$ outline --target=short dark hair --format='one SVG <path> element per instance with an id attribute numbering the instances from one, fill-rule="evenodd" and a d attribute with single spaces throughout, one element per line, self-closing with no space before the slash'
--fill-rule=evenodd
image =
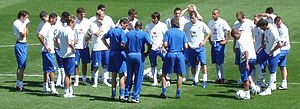
<path id="1" fill-rule="evenodd" d="M 70 16 L 69 12 L 64 11 L 64 13 L 63 11 L 61 16 L 63 16 L 61 17 L 66 19 Z"/>
<path id="2" fill-rule="evenodd" d="M 243 16 L 241 17 L 245 18 L 245 13 L 242 11 L 238 11 L 236 14 L 236 18 L 238 16 Z"/>
<path id="3" fill-rule="evenodd" d="M 179 10 L 181 11 L 182 9 L 178 7 L 176 7 L 173 12 L 175 15 L 176 11 L 180 11 Z"/>
<path id="4" fill-rule="evenodd" d="M 28 12 L 24 10 L 20 10 L 17 16 L 18 19 L 20 19 L 20 18 L 25 16 L 30 14 Z"/>
<path id="5" fill-rule="evenodd" d="M 48 15 L 49 14 L 45 11 L 41 11 L 39 15 L 40 18 L 42 19 L 44 17 Z"/>
<path id="6" fill-rule="evenodd" d="M 105 5 L 103 4 L 99 4 L 97 9 L 99 10 L 100 9 L 105 8 Z"/>
<path id="7" fill-rule="evenodd" d="M 77 14 L 81 13 L 85 13 L 85 9 L 82 7 L 78 7 L 80 8 L 77 8 L 76 12 Z"/>
<path id="8" fill-rule="evenodd" d="M 172 17 L 171 22 L 172 27 L 180 28 L 179 19 L 175 18 L 173 18 Z"/>
<path id="9" fill-rule="evenodd" d="M 191 11 L 190 13 L 190 17 L 192 17 L 193 14 L 196 18 L 197 17 L 197 13 L 195 11 Z"/>
<path id="10" fill-rule="evenodd" d="M 57 14 L 53 13 L 52 12 L 49 16 L 49 20 L 50 18 L 54 18 L 57 17 Z"/>
<path id="11" fill-rule="evenodd" d="M 274 22 L 276 23 L 280 21 L 281 19 L 280 15 L 279 17 L 278 15 L 276 18 L 275 16 Z"/>
<path id="12" fill-rule="evenodd" d="M 142 28 L 142 22 L 141 21 L 137 21 L 135 24 L 135 28 Z"/>
<path id="13" fill-rule="evenodd" d="M 152 18 L 158 18 L 156 19 L 160 20 L 160 13 L 159 12 L 155 12 L 152 14 L 151 15 Z"/>
<path id="14" fill-rule="evenodd" d="M 124 23 L 128 23 L 129 20 L 126 18 L 122 18 L 121 20 L 120 18 L 119 24 Z"/>
<path id="15" fill-rule="evenodd" d="M 268 21 L 264 19 L 260 19 L 257 23 L 258 28 L 259 27 L 263 26 L 268 25 Z"/>
<path id="16" fill-rule="evenodd" d="M 267 9 L 266 7 L 265 13 L 271 14 L 275 12 L 274 11 L 273 7 L 268 7 Z"/>
<path id="17" fill-rule="evenodd" d="M 132 8 L 128 10 L 128 15 L 132 15 L 137 14 L 137 11 L 133 8 Z"/>
<path id="18" fill-rule="evenodd" d="M 212 12 L 217 11 L 220 15 L 220 10 L 218 8 L 214 8 Z"/>

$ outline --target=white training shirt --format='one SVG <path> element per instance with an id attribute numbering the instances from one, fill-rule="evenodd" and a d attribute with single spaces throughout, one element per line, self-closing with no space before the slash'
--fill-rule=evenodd
<path id="1" fill-rule="evenodd" d="M 250 35 L 246 35 L 252 37 L 252 32 L 255 26 L 255 25 L 253 21 L 249 19 L 244 19 L 244 22 L 241 23 L 238 21 L 235 22 L 233 28 L 242 32 L 243 33 L 248 34 Z M 236 44 L 235 48 L 238 48 L 239 46 L 240 45 Z"/>
<path id="2" fill-rule="evenodd" d="M 281 46 L 281 50 L 290 50 L 291 44 L 290 46 L 289 34 L 287 26 L 285 24 L 281 23 L 280 28 L 277 28 L 279 33 L 279 36 L 284 43 L 286 43 L 286 45 L 282 47 Z"/>
<path id="3" fill-rule="evenodd" d="M 157 24 L 155 24 L 151 23 L 146 26 L 145 32 L 147 32 L 150 36 L 152 40 L 153 44 L 152 43 L 152 48 L 150 49 L 155 50 L 156 50 L 162 46 L 163 42 L 163 37 L 166 31 L 168 30 L 167 25 L 159 21 Z"/>
<path id="4" fill-rule="evenodd" d="M 88 36 L 88 31 L 91 31 L 92 25 L 91 27 L 92 23 L 91 25 L 92 22 L 86 18 L 84 18 L 81 20 L 80 20 L 77 18 L 76 17 L 75 31 L 76 29 L 75 34 L 75 40 L 77 40 L 77 44 L 75 44 L 75 48 L 78 49 L 82 49 L 87 47 L 88 43 L 88 41 L 86 40 Z"/>
<path id="5" fill-rule="evenodd" d="M 38 33 L 40 32 L 42 28 L 45 23 L 45 21 L 43 20 L 41 20 L 36 30 L 36 34 L 40 34 Z"/>
<path id="6" fill-rule="evenodd" d="M 204 41 L 205 37 L 204 39 L 205 32 L 207 34 L 211 32 L 209 28 L 204 22 L 197 20 L 195 24 L 194 25 L 191 21 L 185 24 L 184 29 L 184 33 L 185 31 L 188 41 L 188 45 L 193 49 L 194 49 L 198 48 L 200 43 Z"/>
<path id="7" fill-rule="evenodd" d="M 248 34 L 244 32 L 244 33 L 242 32 L 240 37 L 241 38 L 237 40 L 237 43 L 239 43 L 239 47 L 241 52 L 240 61 L 240 62 L 244 62 L 245 60 L 245 55 L 244 57 L 243 52 L 247 51 L 248 53 L 248 59 L 256 59 L 256 53 L 255 51 L 252 37 Z"/>
<path id="8" fill-rule="evenodd" d="M 24 30 L 26 27 L 27 23 L 25 22 L 26 23 L 20 22 L 22 21 L 18 19 L 14 21 L 13 24 L 13 32 L 16 38 L 16 41 L 19 42 L 26 42 L 26 37 L 23 37 L 19 34 L 22 32 L 24 32 Z"/>
<path id="9" fill-rule="evenodd" d="M 261 47 L 262 39 L 263 30 L 261 29 L 257 26 L 255 26 L 253 32 L 254 38 L 255 40 L 254 45 L 256 53 Z"/>
<path id="10" fill-rule="evenodd" d="M 271 24 L 267 25 L 271 28 L 265 30 L 264 32 L 265 38 L 266 47 L 265 51 L 269 54 L 270 54 L 270 51 L 278 44 L 276 43 L 281 41 L 281 40 L 279 36 L 278 29 L 277 31 L 276 27 L 273 27 L 275 26 Z M 275 56 L 279 54 L 280 53 L 280 49 L 278 49 L 273 52 L 273 56 Z"/>
<path id="11" fill-rule="evenodd" d="M 211 41 L 219 41 L 227 39 L 225 37 L 225 33 L 231 30 L 231 29 L 227 22 L 223 19 L 219 17 L 217 21 L 214 21 L 213 19 L 208 22 L 208 27 L 210 28 L 211 32 Z"/>
<path id="12" fill-rule="evenodd" d="M 51 49 L 50 53 L 55 53 L 54 47 L 54 43 L 55 33 L 54 34 L 55 30 L 55 26 L 53 26 L 48 22 L 46 22 L 41 29 L 39 33 L 40 34 L 44 37 L 44 41 L 45 45 Z M 41 52 L 48 52 L 45 47 L 41 45 Z"/>
<path id="13" fill-rule="evenodd" d="M 190 18 L 186 16 L 181 16 L 179 19 L 179 23 L 180 27 L 179 30 L 183 31 L 184 27 L 184 25 L 190 21 Z M 167 24 L 168 29 L 172 28 L 171 21 L 174 17 L 172 17 L 168 18 L 165 22 L 166 26 Z"/>
<path id="14" fill-rule="evenodd" d="M 75 57 L 75 53 L 71 51 L 73 50 L 71 48 L 68 44 L 68 40 L 72 40 L 73 44 L 74 42 L 75 36 L 75 32 L 71 27 L 67 26 L 62 28 L 61 28 L 58 33 L 58 37 L 60 40 L 60 49 L 59 56 L 62 58 L 66 58 Z"/>
<path id="15" fill-rule="evenodd" d="M 91 18 L 90 21 L 93 22 L 92 27 L 92 29 L 93 33 L 96 33 L 101 27 L 102 31 L 102 32 L 98 38 L 95 34 L 92 35 L 92 49 L 93 51 L 108 50 L 108 49 L 105 45 L 101 39 L 103 36 L 103 35 L 107 33 L 110 29 L 115 27 L 113 20 L 108 16 L 105 16 L 103 20 L 102 19 L 101 24 L 96 20 L 98 19 Z M 109 41 L 107 38 L 107 42 L 109 43 Z"/>

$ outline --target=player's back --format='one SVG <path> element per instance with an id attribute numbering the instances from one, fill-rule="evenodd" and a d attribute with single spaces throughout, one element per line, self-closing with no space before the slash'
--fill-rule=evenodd
<path id="1" fill-rule="evenodd" d="M 186 36 L 184 32 L 180 30 L 178 29 L 180 28 L 171 28 L 173 29 L 169 29 L 166 33 L 164 37 L 164 42 L 168 42 L 167 43 L 168 46 L 167 51 L 172 52 L 178 52 L 183 51 L 184 47 L 184 44 L 186 40 Z"/>

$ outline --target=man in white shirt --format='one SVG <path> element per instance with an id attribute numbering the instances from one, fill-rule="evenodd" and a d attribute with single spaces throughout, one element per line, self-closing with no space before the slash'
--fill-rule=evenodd
<path id="1" fill-rule="evenodd" d="M 263 19 L 261 19 L 258 21 L 258 25 L 264 32 L 264 38 L 262 39 L 266 39 L 263 42 L 263 50 L 260 51 L 257 56 L 257 63 L 261 64 L 262 63 L 267 60 L 268 62 L 268 68 L 270 75 L 269 85 L 267 89 L 263 92 L 259 94 L 263 96 L 267 95 L 271 95 L 272 90 L 275 90 L 276 88 L 276 70 L 279 59 L 280 49 L 281 46 L 282 48 L 282 41 L 279 36 L 278 30 L 273 25 L 268 23 L 267 20 Z"/>
<path id="2" fill-rule="evenodd" d="M 76 12 L 77 14 L 75 28 L 75 39 L 77 42 L 77 44 L 75 44 L 76 53 L 75 64 L 76 64 L 75 69 L 75 77 L 74 86 L 78 86 L 79 84 L 79 69 L 78 67 L 80 63 L 80 59 L 81 59 L 82 67 L 82 75 L 83 73 L 82 80 L 85 85 L 86 83 L 87 85 L 86 80 L 87 64 L 90 63 L 90 55 L 88 43 L 89 40 L 91 35 L 91 31 L 90 33 L 92 27 L 91 25 L 92 22 L 86 18 L 85 17 L 85 9 L 81 7 L 79 7 Z"/>
<path id="3" fill-rule="evenodd" d="M 55 42 L 60 51 L 59 54 L 62 59 L 65 72 L 66 76 L 64 78 L 64 97 L 67 98 L 71 98 L 75 97 L 73 94 L 73 90 L 71 84 L 71 75 L 74 75 L 75 71 L 75 53 L 76 51 L 74 45 L 75 47 L 75 32 L 74 30 L 76 17 L 72 16 L 70 16 L 67 20 L 67 26 L 61 28 L 58 33 L 58 37 L 57 37 L 60 41 L 59 45 L 57 40 L 56 38 Z"/>
<path id="4" fill-rule="evenodd" d="M 106 34 L 111 28 L 114 28 L 115 26 L 111 18 L 110 17 L 105 15 L 105 11 L 99 10 L 96 13 L 96 20 L 90 19 L 93 23 L 93 33 L 96 33 L 92 35 L 92 66 L 93 72 L 92 70 L 94 77 L 95 77 L 93 83 L 94 81 L 93 87 L 97 87 L 98 83 L 98 79 L 97 81 L 99 71 L 98 69 L 100 65 L 102 65 L 103 75 L 103 81 L 107 86 L 111 86 L 112 85 L 108 82 L 109 76 L 109 71 L 108 73 L 107 68 L 109 61 L 109 50 L 105 45 L 101 39 L 105 33 Z M 108 40 L 107 42 L 109 42 Z"/>
<path id="5" fill-rule="evenodd" d="M 239 61 L 240 61 L 240 71 L 241 79 L 243 82 L 243 84 L 246 95 L 243 99 L 250 99 L 250 87 L 253 89 L 257 88 L 254 86 L 256 86 L 252 80 L 251 82 L 251 74 L 253 70 L 255 70 L 254 66 L 256 61 L 256 55 L 253 42 L 252 36 L 246 32 L 245 32 L 235 29 L 232 30 L 232 35 L 234 38 L 238 46 L 241 53 Z"/>
<path id="6" fill-rule="evenodd" d="M 189 12 L 188 13 L 190 16 L 191 12 L 194 12 L 192 11 L 196 12 L 197 15 L 197 19 L 201 21 L 203 21 L 203 18 L 197 10 L 197 9 L 196 5 L 192 4 L 191 4 L 186 7 L 188 8 L 186 8 L 181 12 L 181 16 L 183 16 L 185 12 Z"/>
<path id="7" fill-rule="evenodd" d="M 287 88 L 287 74 L 288 74 L 286 65 L 287 57 L 287 56 L 289 52 L 291 47 L 289 39 L 289 34 L 288 29 L 286 25 L 282 23 L 282 21 L 281 17 L 277 16 L 274 20 L 274 22 L 277 28 L 279 33 L 279 37 L 281 38 L 283 42 L 282 41 L 283 45 L 281 49 L 280 49 L 281 51 L 279 59 L 278 65 L 280 68 L 282 76 L 282 82 L 278 89 L 283 90 L 287 90 L 288 86 Z"/>
<path id="8" fill-rule="evenodd" d="M 256 26 L 255 26 L 253 31 L 254 41 L 254 45 L 256 53 L 257 55 L 262 49 L 262 45 L 261 47 L 262 43 L 263 39 L 262 40 L 263 36 L 263 30 L 261 29 L 257 26 L 257 23 L 262 17 L 261 15 L 257 14 L 255 14 L 253 18 L 254 23 Z M 260 87 L 265 88 L 267 87 L 267 84 L 265 83 L 266 73 L 266 67 L 267 61 L 263 62 L 262 64 L 258 64 L 255 66 L 255 70 L 258 74 L 258 78 L 257 82 Z"/>
<path id="9" fill-rule="evenodd" d="M 166 24 L 162 23 L 160 20 L 160 14 L 159 12 L 155 12 L 151 14 L 152 22 L 147 25 L 145 31 L 149 34 L 151 38 L 153 43 L 149 55 L 151 70 L 151 74 L 152 72 L 154 82 L 153 82 L 152 86 L 158 86 L 157 73 L 158 75 L 157 66 L 157 56 L 161 56 L 162 61 L 165 54 L 162 50 L 163 41 L 163 37 L 165 33 L 168 29 Z"/>
<path id="10" fill-rule="evenodd" d="M 60 52 L 60 51 L 56 46 L 55 48 L 55 56 L 56 54 L 57 68 L 58 66 L 57 70 L 58 74 L 57 72 L 57 77 L 56 86 L 63 88 L 64 87 L 64 83 L 65 71 L 64 71 L 62 58 L 59 56 Z M 56 22 L 55 26 L 56 26 L 57 31 L 56 32 L 56 36 L 58 36 L 57 33 L 58 35 L 58 31 L 62 30 L 63 28 L 67 26 L 67 21 L 70 15 L 69 12 L 64 11 L 61 15 L 63 17 L 59 20 L 61 21 Z M 60 43 L 60 41 L 61 40 L 57 39 L 58 42 L 56 43 Z"/>
<path id="11" fill-rule="evenodd" d="M 48 77 L 50 80 L 50 85 L 51 93 L 55 95 L 58 95 L 58 93 L 55 88 L 54 78 L 55 66 L 55 59 L 54 54 L 55 52 L 54 47 L 54 43 L 55 33 L 54 33 L 56 30 L 55 26 L 54 26 L 57 20 L 57 16 L 55 13 L 51 13 L 49 16 L 49 20 L 47 20 L 41 29 L 38 34 L 38 38 L 41 44 L 42 49 L 41 52 L 43 63 L 44 78 L 43 89 L 43 93 L 45 93 L 47 92 L 48 84 Z"/>
<path id="12" fill-rule="evenodd" d="M 23 81 L 24 71 L 26 67 L 27 53 L 27 46 L 28 46 L 26 42 L 27 40 L 26 41 L 28 34 L 28 27 L 29 21 L 28 16 L 29 18 L 29 14 L 27 11 L 23 10 L 20 10 L 17 16 L 17 21 L 16 19 L 13 23 L 13 32 L 16 38 L 15 51 L 16 58 L 18 65 L 18 67 L 16 73 L 17 78 L 16 85 L 16 90 L 20 92 L 25 90 L 23 85 L 24 85 Z"/>
<path id="13" fill-rule="evenodd" d="M 207 86 L 207 74 L 206 59 L 206 55 L 205 44 L 209 37 L 211 32 L 208 26 L 203 22 L 199 20 L 198 21 L 197 13 L 193 11 L 191 12 L 190 13 L 190 17 L 191 21 L 185 24 L 184 29 L 184 31 L 186 34 L 188 41 L 189 48 L 187 50 L 188 60 L 192 69 L 193 70 L 191 70 L 194 77 L 193 84 L 196 87 L 199 81 L 198 77 L 199 73 L 198 67 L 199 63 L 201 64 L 201 68 L 203 76 L 203 81 L 202 88 L 206 88 Z M 205 38 L 204 35 L 207 34 L 207 35 Z"/>
<path id="14" fill-rule="evenodd" d="M 231 29 L 227 22 L 223 19 L 220 17 L 220 13 L 219 9 L 213 9 L 212 13 L 212 17 L 213 19 L 208 22 L 208 27 L 210 28 L 211 32 L 210 38 L 211 50 L 211 55 L 212 63 L 216 65 L 216 68 L 217 78 L 215 82 L 216 83 L 224 84 L 224 66 L 225 48 L 226 43 L 229 41 L 231 33 Z M 226 34 L 227 32 L 227 36 Z"/>

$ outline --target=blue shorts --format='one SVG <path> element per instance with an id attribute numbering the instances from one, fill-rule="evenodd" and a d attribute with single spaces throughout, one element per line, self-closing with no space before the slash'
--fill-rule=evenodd
<path id="1" fill-rule="evenodd" d="M 42 52 L 42 57 L 43 65 L 43 69 L 44 73 L 51 73 L 49 72 L 54 73 L 55 71 L 55 58 L 54 53 L 46 52 Z"/>
<path id="2" fill-rule="evenodd" d="M 221 45 L 220 42 L 221 41 L 216 41 L 218 42 L 213 42 L 211 48 L 211 56 L 212 64 L 217 64 L 219 65 L 224 63 L 224 57 L 225 49 L 225 45 Z"/>
<path id="3" fill-rule="evenodd" d="M 109 63 L 109 50 L 103 50 L 101 51 L 92 51 L 92 57 L 91 55 L 92 59 L 92 67 L 100 67 L 98 66 L 102 65 L 102 67 L 107 67 Z"/>
<path id="4" fill-rule="evenodd" d="M 239 48 L 235 48 L 235 63 L 236 65 L 240 65 L 240 60 L 241 52 Z"/>
<path id="5" fill-rule="evenodd" d="M 287 57 L 286 57 L 289 52 L 289 50 L 281 50 L 281 53 L 278 55 L 280 55 L 279 59 L 278 66 L 282 67 L 286 67 L 286 65 Z"/>
<path id="6" fill-rule="evenodd" d="M 120 52 L 122 51 L 110 51 L 109 60 L 110 60 L 108 66 L 108 71 L 110 72 L 123 73 L 127 72 L 126 61 L 126 55 L 124 51 Z"/>
<path id="7" fill-rule="evenodd" d="M 255 71 L 255 64 L 256 60 L 254 59 L 250 59 L 248 63 L 248 64 L 250 68 L 249 70 L 246 70 L 245 61 L 241 63 L 240 64 L 240 70 L 241 72 L 240 71 L 241 76 L 241 80 L 244 81 L 248 81 L 249 80 L 249 76 L 254 69 Z"/>
<path id="8" fill-rule="evenodd" d="M 265 50 L 261 50 L 257 55 L 257 63 L 262 64 L 266 61 L 268 62 L 268 69 L 271 75 L 272 74 L 276 72 L 277 65 L 279 60 L 279 54 L 275 56 L 269 56 L 266 52 Z"/>
<path id="9" fill-rule="evenodd" d="M 73 75 L 74 75 L 75 71 L 75 57 L 71 57 L 69 58 L 62 58 L 63 64 L 64 69 L 66 74 Z"/>
<path id="10" fill-rule="evenodd" d="M 59 50 L 57 49 L 55 49 L 55 53 L 56 59 L 58 66 L 58 68 L 63 68 L 62 58 L 59 56 Z"/>
<path id="11" fill-rule="evenodd" d="M 160 51 L 162 50 L 150 50 L 149 57 L 151 67 L 156 67 L 157 65 L 157 56 L 160 56 L 163 61 L 163 57 L 164 58 L 166 54 L 162 52 Z"/>
<path id="12" fill-rule="evenodd" d="M 90 59 L 91 61 L 90 56 L 89 47 L 87 47 L 83 49 L 76 49 L 75 59 L 75 63 L 76 67 L 78 67 L 80 63 L 80 58 L 81 60 L 81 62 L 84 64 L 90 63 Z"/>
<path id="13" fill-rule="evenodd" d="M 187 51 L 189 64 L 193 67 L 194 67 L 199 64 L 200 61 L 201 65 L 206 65 L 206 51 L 204 46 L 201 47 L 196 49 L 188 48 Z"/>
<path id="14" fill-rule="evenodd" d="M 163 73 L 165 73 L 170 74 L 174 72 L 174 73 L 181 74 L 185 74 L 186 72 L 185 62 L 185 58 L 183 52 L 168 52 L 166 55 L 163 65 L 163 69 L 162 67 Z"/>
<path id="15" fill-rule="evenodd" d="M 26 67 L 27 54 L 28 50 L 28 45 L 25 43 L 21 42 L 17 42 L 15 45 L 15 54 L 18 65 L 18 68 L 22 68 L 25 69 Z"/>

